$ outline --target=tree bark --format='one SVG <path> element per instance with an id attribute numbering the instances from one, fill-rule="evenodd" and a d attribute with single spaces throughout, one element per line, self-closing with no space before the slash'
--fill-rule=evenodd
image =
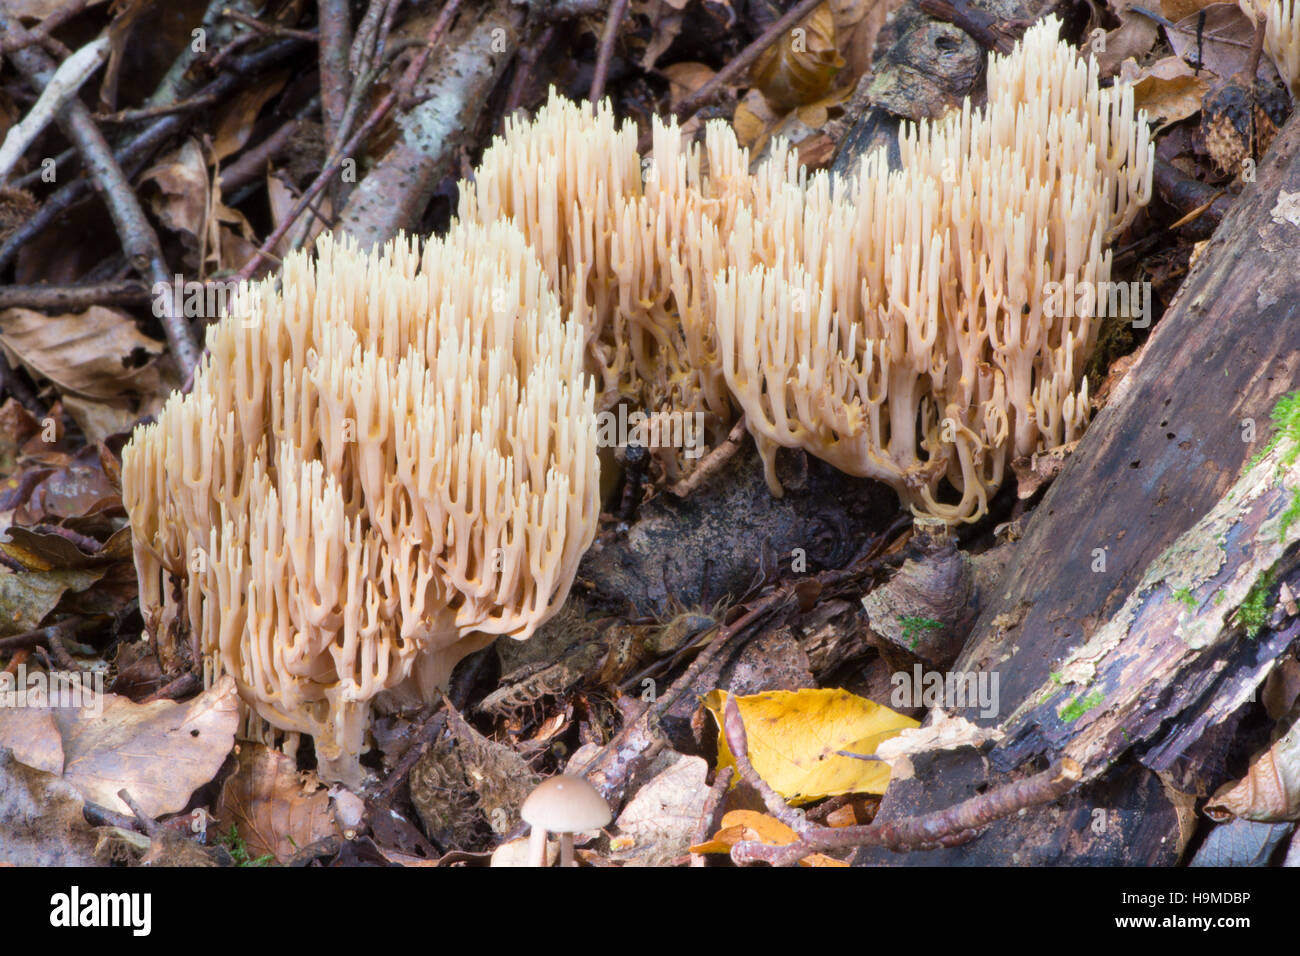
<path id="1" fill-rule="evenodd" d="M 1270 412 L 1284 393 L 1300 386 L 1300 274 L 1294 266 L 1300 243 L 1300 120 L 1298 113 L 1283 129 L 1251 184 L 1219 227 L 1110 404 L 1100 412 L 1031 519 L 992 603 L 983 611 L 954 669 L 998 674 L 998 715 L 982 719 L 977 706 L 960 712 L 975 724 L 999 724 L 1006 735 L 988 754 L 953 750 L 916 763 L 915 776 L 892 785 L 881 806 L 882 821 L 957 803 L 1013 768 L 1065 755 L 1080 760 L 1092 785 L 1057 804 L 996 825 L 963 848 L 898 858 L 864 849 L 858 862 L 974 864 L 1079 862 L 1144 864 L 1173 862 L 1188 830 L 1190 801 L 1227 778 L 1221 759 L 1232 735 L 1223 733 L 1298 630 L 1290 611 L 1274 611 L 1280 583 L 1300 586 L 1294 543 L 1299 522 L 1284 522 L 1300 479 L 1272 455 L 1237 478 L 1271 438 Z M 1253 601 L 1269 618 L 1252 637 L 1240 606 Z"/>

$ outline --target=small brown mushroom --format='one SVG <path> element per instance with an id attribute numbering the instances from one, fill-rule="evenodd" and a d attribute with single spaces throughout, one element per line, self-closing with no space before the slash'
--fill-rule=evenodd
<path id="1" fill-rule="evenodd" d="M 608 805 L 595 788 L 582 777 L 565 774 L 549 778 L 532 791 L 520 809 L 521 818 L 531 826 L 529 853 L 530 866 L 545 866 L 548 833 L 558 834 L 560 838 L 560 863 L 562 867 L 575 866 L 573 834 L 602 827 L 610 822 L 612 815 Z"/>

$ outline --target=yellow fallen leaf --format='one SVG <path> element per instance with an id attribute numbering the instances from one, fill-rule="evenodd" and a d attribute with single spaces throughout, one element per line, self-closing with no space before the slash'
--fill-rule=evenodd
<path id="1" fill-rule="evenodd" d="M 889 783 L 890 769 L 886 763 L 843 756 L 838 752 L 872 755 L 879 744 L 903 730 L 920 726 L 917 721 L 841 689 L 807 689 L 796 691 L 776 691 L 735 698 L 748 736 L 749 758 L 759 776 L 786 799 L 798 803 L 846 793 L 882 794 Z M 721 726 L 727 692 L 715 689 L 703 701 Z M 724 734 L 719 730 L 719 768 L 735 765 Z"/>

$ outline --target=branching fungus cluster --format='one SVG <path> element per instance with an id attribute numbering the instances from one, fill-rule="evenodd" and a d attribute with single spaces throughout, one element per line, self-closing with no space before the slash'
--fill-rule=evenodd
<path id="1" fill-rule="evenodd" d="M 1153 149 L 1128 87 L 1099 88 L 1097 67 L 1058 39 L 1058 23 L 1051 19 L 1030 30 L 1012 54 L 989 61 L 987 107 L 966 106 L 936 123 L 903 130 L 900 167 L 891 171 L 883 150 L 864 156 L 856 178 L 838 182 L 821 173 L 799 183 L 785 178 L 766 209 L 741 206 L 728 244 L 729 269 L 716 280 L 717 337 L 724 375 L 766 462 L 769 484 L 779 491 L 772 463 L 777 446 L 800 447 L 849 473 L 884 480 L 914 509 L 950 520 L 971 520 L 983 514 L 1011 459 L 1074 439 L 1088 418 L 1087 385 L 1081 374 L 1100 327 L 1090 308 L 1073 309 L 1075 287 L 1101 288 L 1110 279 L 1111 255 L 1105 248 L 1150 197 Z M 945 477 L 961 496 L 955 503 L 941 500 L 939 486 Z M 1064 308 L 1047 293 L 1053 282 L 1071 291 Z"/>
<path id="2" fill-rule="evenodd" d="M 312 734 L 324 776 L 355 781 L 372 701 L 382 693 L 429 695 L 461 657 L 503 634 L 524 639 L 561 604 L 595 531 L 598 509 L 593 388 L 583 383 L 581 334 L 562 315 L 539 262 L 513 226 L 461 226 L 423 247 L 399 237 L 378 253 L 362 254 L 351 242 L 320 241 L 316 256 L 288 257 L 280 283 L 249 286 L 207 337 L 209 353 L 188 396 L 174 395 L 155 422 L 138 430 L 123 454 L 123 492 L 132 520 L 142 609 L 162 619 L 176 602 L 201 642 L 209 677 L 229 672 L 256 713 L 277 728 Z"/>

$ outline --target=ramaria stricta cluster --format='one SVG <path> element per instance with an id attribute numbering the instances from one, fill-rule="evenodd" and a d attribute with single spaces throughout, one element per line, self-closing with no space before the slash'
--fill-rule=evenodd
<path id="1" fill-rule="evenodd" d="M 174 395 L 155 422 L 138 430 L 123 456 L 123 492 L 132 520 L 142 610 L 157 622 L 177 600 L 202 645 L 208 679 L 231 673 L 251 710 L 275 727 L 312 735 L 324 777 L 356 782 L 373 700 L 382 693 L 426 700 L 460 658 L 503 634 L 524 639 L 558 608 L 595 533 L 598 508 L 593 388 L 583 383 L 580 327 L 565 321 L 536 258 L 513 226 L 461 226 L 422 247 L 402 238 L 367 256 L 349 242 L 321 241 L 315 255 L 287 258 L 278 291 L 269 281 L 249 288 L 208 335 L 208 354 L 187 396 Z"/>
<path id="2" fill-rule="evenodd" d="M 199 638 L 208 678 L 231 673 L 254 714 L 278 729 L 312 734 L 325 777 L 356 781 L 372 702 L 427 699 L 461 657 L 502 634 L 524 639 L 562 603 L 598 521 L 596 411 L 627 402 L 647 412 L 700 415 L 715 438 L 743 412 L 777 494 L 776 448 L 799 447 L 847 472 L 888 482 L 912 509 L 954 521 L 980 518 L 1012 458 L 1071 440 L 1087 422 L 1085 366 L 1099 329 L 1092 315 L 1047 308 L 1047 283 L 1104 283 L 1110 276 L 1109 245 L 1149 196 L 1153 150 L 1127 87 L 1099 88 L 1097 67 L 1058 39 L 1059 23 L 1049 18 L 988 68 L 988 103 L 903 132 L 899 169 L 874 151 L 849 180 L 806 174 L 781 142 L 754 170 L 726 124 L 709 123 L 701 144 L 684 145 L 676 125 L 655 123 L 653 159 L 640 159 L 633 125 L 616 126 L 611 110 L 552 99 L 532 123 L 510 123 L 462 191 L 461 222 L 422 248 L 403 238 L 370 255 L 345 242 L 322 240 L 314 256 L 290 255 L 278 281 L 249 287 L 208 335 L 208 355 L 188 396 L 174 396 L 155 423 L 140 429 L 124 453 L 123 484 L 133 526 L 142 607 L 151 626 L 180 617 Z M 658 461 L 669 480 L 687 466 L 672 449 Z"/>

